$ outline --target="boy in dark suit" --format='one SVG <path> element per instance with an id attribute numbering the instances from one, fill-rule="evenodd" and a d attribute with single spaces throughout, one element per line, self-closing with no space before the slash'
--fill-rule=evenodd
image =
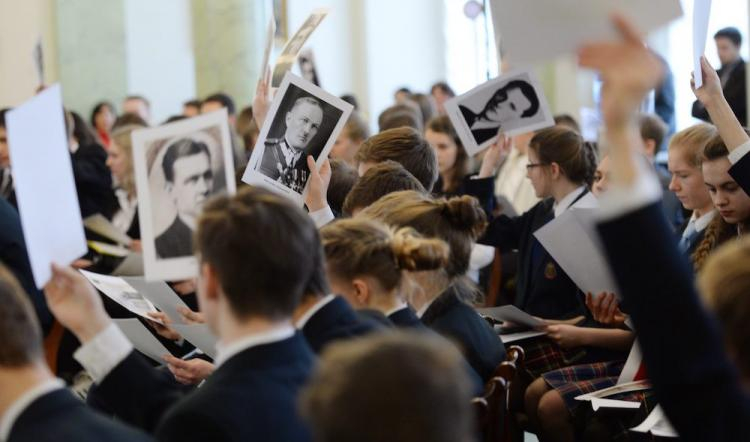
<path id="1" fill-rule="evenodd" d="M 109 420 L 89 409 L 69 391 L 65 389 L 62 381 L 54 377 L 45 363 L 41 329 L 23 289 L 7 269 L 0 265 L 0 339 L 2 346 L 0 353 L 0 440 L 10 442 L 72 440 L 85 442 L 105 440 L 110 441 L 145 441 L 151 439 L 146 435 Z"/>
<path id="2" fill-rule="evenodd" d="M 308 216 L 283 198 L 258 189 L 246 188 L 233 197 L 221 196 L 207 204 L 198 223 L 196 249 L 201 261 L 198 282 L 199 304 L 209 326 L 218 337 L 216 369 L 201 387 L 184 397 L 181 389 L 160 376 L 138 355 L 105 313 L 93 288 L 72 269 L 55 267 L 52 281 L 47 287 L 48 304 L 60 322 L 72 330 L 83 344 L 75 355 L 98 384 L 97 394 L 120 419 L 154 432 L 159 440 L 179 442 L 204 440 L 309 441 L 308 432 L 296 413 L 296 395 L 311 371 L 314 356 L 304 338 L 292 325 L 291 316 L 315 270 L 315 262 L 310 253 L 320 248 L 317 230 Z"/>

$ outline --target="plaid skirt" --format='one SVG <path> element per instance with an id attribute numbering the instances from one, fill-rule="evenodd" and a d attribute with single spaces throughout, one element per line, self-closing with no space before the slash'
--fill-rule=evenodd
<path id="1" fill-rule="evenodd" d="M 530 377 L 532 381 L 540 377 L 545 373 L 573 365 L 577 363 L 581 363 L 586 356 L 586 350 L 582 348 L 564 349 L 545 336 L 540 337 L 523 341 L 522 345 L 525 355 L 523 366 L 526 375 Z"/>
<path id="2" fill-rule="evenodd" d="M 574 400 L 578 396 L 615 386 L 626 361 L 612 361 L 578 365 L 562 368 L 545 373 L 541 376 L 549 386 L 558 392 L 563 399 L 569 412 L 574 415 L 577 408 L 585 402 Z"/>

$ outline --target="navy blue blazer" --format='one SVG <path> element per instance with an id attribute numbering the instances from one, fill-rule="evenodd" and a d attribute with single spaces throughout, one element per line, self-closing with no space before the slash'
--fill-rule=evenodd
<path id="1" fill-rule="evenodd" d="M 19 215 L 15 208 L 4 199 L 0 197 L 0 262 L 6 266 L 18 280 L 32 302 L 45 334 L 50 329 L 53 322 L 53 318 L 47 306 L 43 293 L 37 289 L 34 281 L 23 234 Z"/>
<path id="2" fill-rule="evenodd" d="M 566 319 L 581 315 L 589 317 L 588 310 L 585 306 L 583 296 L 576 285 L 550 255 L 533 234 L 537 230 L 554 218 L 553 206 L 554 202 L 551 198 L 539 202 L 528 211 L 518 217 L 499 216 L 491 221 L 480 243 L 496 247 L 503 252 L 518 250 L 518 268 L 516 278 L 516 296 L 514 302 L 515 306 L 529 314 L 547 319 Z"/>
<path id="3" fill-rule="evenodd" d="M 750 154 L 744 156 L 736 163 L 730 167 L 729 172 L 730 176 L 734 179 L 745 192 L 746 194 L 750 195 Z"/>
<path id="4" fill-rule="evenodd" d="M 392 323 L 398 328 L 408 328 L 421 329 L 426 327 L 421 321 L 412 308 L 407 306 L 407 307 L 399 310 L 395 312 L 388 316 Z"/>
<path id="5" fill-rule="evenodd" d="M 660 204 L 656 203 L 598 226 L 611 268 L 639 335 L 639 340 L 647 370 L 658 398 L 667 416 L 684 441 L 746 441 L 748 436 L 747 422 L 750 418 L 750 397 L 744 393 L 737 371 L 726 355 L 720 331 L 715 321 L 703 308 L 693 281 L 691 268 L 684 255 L 679 252 L 671 236 L 671 230 L 664 217 Z"/>
<path id="6" fill-rule="evenodd" d="M 460 299 L 460 289 L 456 286 L 451 286 L 433 302 L 425 312 L 421 319 L 425 325 L 457 344 L 468 362 L 485 383 L 489 380 L 497 366 L 506 359 L 506 355 L 504 345 L 492 328 L 474 309 Z"/>
<path id="7" fill-rule="evenodd" d="M 59 389 L 43 395 L 30 404 L 18 417 L 11 429 L 9 435 L 8 442 L 49 442 L 66 441 L 89 442 L 110 441 L 114 442 L 149 441 L 154 440 L 146 434 L 100 415 L 87 406 L 66 389 Z"/>
<path id="8" fill-rule="evenodd" d="M 359 317 L 347 301 L 340 296 L 336 296 L 333 300 L 324 306 L 313 315 L 302 328 L 302 333 L 313 351 L 317 354 L 321 353 L 328 344 L 341 339 L 347 339 L 367 334 L 384 328 L 371 319 L 366 321 Z"/>
<path id="9" fill-rule="evenodd" d="M 187 394 L 154 370 L 143 357 L 133 352 L 108 375 L 98 387 L 97 393 L 118 418 L 154 433 L 159 441 L 307 441 L 311 439 L 308 429 L 297 413 L 297 394 L 310 375 L 315 357 L 301 334 L 275 343 L 252 347 L 230 358 L 222 365 L 198 388 Z"/>
<path id="10" fill-rule="evenodd" d="M 495 208 L 496 202 L 494 191 L 495 185 L 494 177 L 484 178 L 476 178 L 472 175 L 466 175 L 460 183 L 456 190 L 449 192 L 443 190 L 444 185 L 442 177 L 438 176 L 438 180 L 433 189 L 433 194 L 437 196 L 441 196 L 447 198 L 466 195 L 473 196 L 477 199 L 487 215 L 491 216 Z"/>

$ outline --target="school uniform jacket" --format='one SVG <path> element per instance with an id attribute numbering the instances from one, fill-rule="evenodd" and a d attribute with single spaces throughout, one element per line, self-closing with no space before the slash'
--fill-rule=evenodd
<path id="1" fill-rule="evenodd" d="M 412 308 L 408 306 L 390 314 L 388 317 L 397 328 L 412 328 L 417 330 L 425 328 L 425 326 L 421 321 Z"/>
<path id="2" fill-rule="evenodd" d="M 646 366 L 657 396 L 668 418 L 684 441 L 746 441 L 748 436 L 747 422 L 750 418 L 750 398 L 741 385 L 737 371 L 727 357 L 719 327 L 703 307 L 693 282 L 692 271 L 685 257 L 678 251 L 659 203 L 654 203 L 602 223 L 598 227 L 611 269 L 639 334 L 639 341 Z"/>
<path id="3" fill-rule="evenodd" d="M 485 383 L 490 379 L 495 369 L 506 357 L 505 349 L 501 340 L 489 324 L 470 306 L 460 299 L 460 289 L 455 285 L 450 287 L 432 302 L 421 318 L 422 322 L 430 328 L 457 344 L 471 367 L 475 370 Z"/>
<path id="4" fill-rule="evenodd" d="M 309 345 L 317 355 L 329 344 L 337 340 L 348 339 L 367 334 L 384 328 L 371 320 L 365 321 L 361 319 L 347 302 L 341 296 L 337 296 L 310 317 L 301 330 Z"/>
<path id="5" fill-rule="evenodd" d="M 99 414 L 87 406 L 66 389 L 59 389 L 48 393 L 36 399 L 20 414 L 11 427 L 7 442 L 54 442 L 61 441 L 94 442 L 104 441 L 113 442 L 136 442 L 153 440 L 150 436 L 137 430 L 116 422 Z"/>
<path id="6" fill-rule="evenodd" d="M 538 203 L 528 211 L 517 217 L 500 216 L 491 221 L 480 243 L 496 247 L 503 252 L 518 249 L 518 269 L 516 277 L 516 296 L 514 304 L 527 313 L 547 319 L 565 319 L 587 314 L 582 295 L 574 283 L 535 237 L 533 233 L 554 218 L 553 199 L 549 198 Z M 577 197 L 576 202 L 587 195 L 583 194 Z"/>
<path id="7" fill-rule="evenodd" d="M 494 177 L 484 178 L 476 178 L 471 175 L 466 175 L 454 191 L 444 191 L 444 184 L 441 177 L 439 176 L 433 190 L 434 195 L 448 198 L 453 197 L 467 195 L 476 197 L 485 212 L 489 217 L 493 213 L 496 203 L 494 191 L 495 182 Z"/>
<path id="8" fill-rule="evenodd" d="M 291 337 L 280 341 L 249 348 L 229 358 L 199 387 L 188 395 L 155 371 L 144 358 L 132 351 L 100 384 L 97 392 L 121 420 L 155 433 L 157 440 L 179 442 L 202 441 L 309 441 L 309 431 L 297 413 L 297 394 L 309 377 L 314 361 L 314 356 L 303 336 L 298 333 Z"/>
<path id="9" fill-rule="evenodd" d="M 750 155 L 744 155 L 742 158 L 730 167 L 729 172 L 730 176 L 736 181 L 746 194 L 750 195 Z"/>

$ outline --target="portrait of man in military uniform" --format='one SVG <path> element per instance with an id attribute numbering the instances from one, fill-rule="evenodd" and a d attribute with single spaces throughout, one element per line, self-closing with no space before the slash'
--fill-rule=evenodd
<path id="1" fill-rule="evenodd" d="M 316 98 L 305 96 L 295 100 L 290 110 L 286 112 L 284 119 L 285 129 L 282 137 L 266 139 L 263 156 L 257 168 L 262 174 L 299 193 L 303 191 L 309 176 L 309 170 L 307 164 L 307 155 L 312 154 L 309 149 L 323 121 L 324 115 L 323 106 Z"/>

